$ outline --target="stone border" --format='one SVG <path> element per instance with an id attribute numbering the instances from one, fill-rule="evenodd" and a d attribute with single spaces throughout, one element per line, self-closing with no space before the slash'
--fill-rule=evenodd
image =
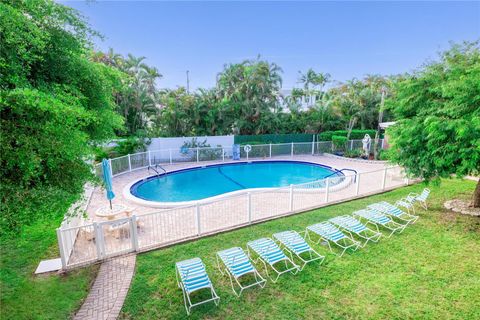
<path id="1" fill-rule="evenodd" d="M 323 156 L 340 159 L 347 161 L 363 163 L 378 164 L 388 164 L 389 162 L 390 161 L 378 160 L 366 160 L 354 158 L 350 158 L 339 156 L 333 154 L 327 153 L 323 153 Z"/>

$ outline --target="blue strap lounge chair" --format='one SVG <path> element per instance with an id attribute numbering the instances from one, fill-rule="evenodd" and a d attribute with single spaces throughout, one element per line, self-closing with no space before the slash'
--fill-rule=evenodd
<path id="1" fill-rule="evenodd" d="M 320 241 L 325 241 L 327 244 L 331 252 L 337 254 L 332 248 L 330 243 L 334 244 L 342 249 L 343 249 L 339 256 L 341 257 L 345 253 L 347 249 L 352 248 L 355 252 L 361 245 L 361 243 L 346 235 L 330 222 L 326 221 L 324 222 L 309 226 L 306 229 L 306 235 L 312 242 L 312 235 L 315 235 L 319 237 L 316 243 L 320 243 Z"/>
<path id="2" fill-rule="evenodd" d="M 414 223 L 418 218 L 418 216 L 412 215 L 408 213 L 405 212 L 396 206 L 384 201 L 381 202 L 372 204 L 366 207 L 381 212 L 390 216 L 396 218 L 405 222 L 408 224 L 410 223 Z M 399 202 L 398 200 L 397 203 Z"/>
<path id="3" fill-rule="evenodd" d="M 300 272 L 304 268 L 306 264 L 313 261 L 320 260 L 320 265 L 326 257 L 321 255 L 311 247 L 299 233 L 295 231 L 285 231 L 283 232 L 273 234 L 273 239 L 277 240 L 281 247 L 285 249 L 290 255 L 291 260 L 294 261 L 293 256 L 294 255 L 303 262 L 300 268 Z"/>
<path id="4" fill-rule="evenodd" d="M 205 266 L 200 258 L 194 258 L 192 259 L 186 260 L 176 263 L 176 277 L 178 286 L 182 289 L 185 307 L 188 315 L 190 314 L 191 308 L 211 301 L 218 305 L 220 299 L 216 293 L 206 271 Z M 210 290 L 211 298 L 205 299 L 195 303 L 192 303 L 190 295 L 202 289 L 206 289 Z"/>
<path id="5" fill-rule="evenodd" d="M 408 214 L 413 216 L 415 216 L 415 206 L 411 203 L 403 198 L 400 200 L 396 201 L 394 206 L 401 210 L 400 208 L 402 208 L 406 209 Z M 410 210 L 412 210 L 413 214 L 413 215 L 411 214 Z M 418 219 L 418 216 L 417 217 Z"/>
<path id="6" fill-rule="evenodd" d="M 238 297 L 242 295 L 243 290 L 257 285 L 263 288 L 267 281 L 259 274 L 242 248 L 238 247 L 235 247 L 217 252 L 217 266 L 222 274 L 226 273 L 229 277 L 234 294 Z M 254 277 L 255 281 L 246 285 L 241 283 L 241 279 L 248 275 L 252 275 Z M 238 293 L 235 288 L 234 281 L 239 288 Z"/>
<path id="7" fill-rule="evenodd" d="M 380 226 L 391 231 L 388 237 L 390 237 L 393 233 L 397 232 L 401 233 L 405 228 L 407 224 L 404 225 L 394 221 L 388 216 L 378 211 L 370 209 L 364 209 L 353 212 L 353 216 L 357 217 L 361 221 L 366 221 L 367 225 L 370 223 L 376 227 L 377 232 L 380 232 L 378 227 Z"/>
<path id="8" fill-rule="evenodd" d="M 410 193 L 407 197 L 407 199 L 412 199 L 414 200 L 410 202 L 413 204 L 417 202 L 426 210 L 428 210 L 427 200 L 431 191 L 427 188 L 423 188 L 425 189 L 420 194 L 414 193 Z"/>
<path id="9" fill-rule="evenodd" d="M 287 272 L 291 272 L 292 274 L 296 274 L 300 268 L 288 257 L 284 253 L 279 247 L 272 239 L 268 238 L 261 238 L 256 240 L 248 242 L 247 245 L 247 251 L 250 258 L 252 258 L 254 252 L 257 256 L 257 259 L 252 259 L 255 263 L 262 262 L 265 268 L 267 275 L 274 283 L 278 280 L 279 276 Z M 269 267 L 276 273 L 276 277 L 272 278 L 269 273 Z M 283 270 L 278 270 L 278 264 L 283 262 L 285 266 Z"/>
<path id="10" fill-rule="evenodd" d="M 355 234 L 366 241 L 362 244 L 363 248 L 369 241 L 376 242 L 379 240 L 382 235 L 380 232 L 373 230 L 369 228 L 353 217 L 348 215 L 338 216 L 330 219 L 329 221 L 339 227 L 344 231 L 348 233 L 353 239 L 353 234 Z"/>

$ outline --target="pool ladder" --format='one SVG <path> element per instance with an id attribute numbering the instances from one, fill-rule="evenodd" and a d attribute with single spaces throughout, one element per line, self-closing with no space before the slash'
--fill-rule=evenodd
<path id="1" fill-rule="evenodd" d="M 354 180 L 354 182 L 356 182 L 356 178 L 358 173 L 356 170 L 347 168 L 342 168 L 344 169 L 337 170 L 333 173 L 324 177 L 323 179 L 325 179 L 334 175 L 340 172 L 341 173 L 343 173 L 343 171 L 351 171 L 355 173 Z"/>
<path id="2" fill-rule="evenodd" d="M 153 170 L 156 174 L 157 177 L 161 175 L 162 175 L 162 173 L 160 173 L 158 169 L 161 169 L 163 171 L 163 175 L 164 174 L 168 173 L 167 172 L 163 167 L 158 164 L 155 164 L 155 166 L 148 166 L 147 169 L 148 171 Z"/>

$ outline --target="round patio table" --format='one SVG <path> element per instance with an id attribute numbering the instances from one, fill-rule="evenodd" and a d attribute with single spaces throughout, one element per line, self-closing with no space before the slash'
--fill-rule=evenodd
<path id="1" fill-rule="evenodd" d="M 120 204 L 113 204 L 111 209 L 110 206 L 102 207 L 98 208 L 95 214 L 99 217 L 106 218 L 109 220 L 113 220 L 118 215 L 124 214 L 127 209 L 128 208 L 124 205 Z"/>

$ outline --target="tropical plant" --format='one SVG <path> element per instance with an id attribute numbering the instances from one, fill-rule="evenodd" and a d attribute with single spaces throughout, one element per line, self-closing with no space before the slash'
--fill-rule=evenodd
<path id="1" fill-rule="evenodd" d="M 391 144 L 395 151 L 391 153 L 391 160 L 405 167 L 408 174 L 428 180 L 437 180 L 442 177 L 449 177 L 453 174 L 459 176 L 470 175 L 478 175 L 480 168 L 480 50 L 478 42 L 453 45 L 449 50 L 440 54 L 439 61 L 429 63 L 414 73 L 405 75 L 395 86 L 396 94 L 385 103 L 394 112 L 396 119 L 396 124 L 387 130 L 391 139 Z M 480 180 L 474 194 L 473 207 L 480 207 Z"/>

